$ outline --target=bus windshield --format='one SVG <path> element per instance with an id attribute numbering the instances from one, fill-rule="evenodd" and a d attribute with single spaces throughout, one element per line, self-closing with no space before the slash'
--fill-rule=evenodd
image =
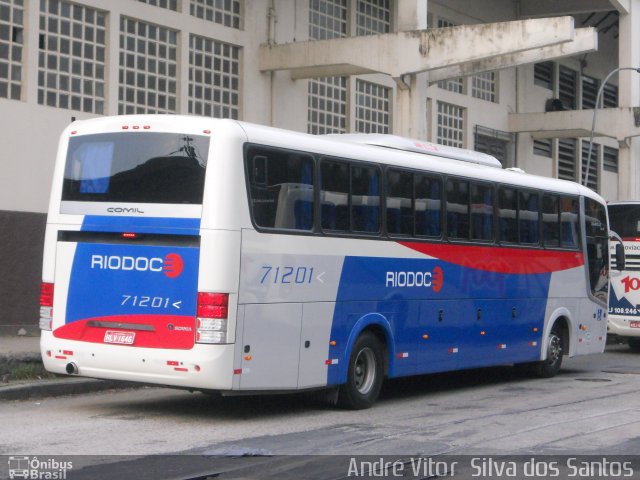
<path id="1" fill-rule="evenodd" d="M 205 171 L 209 147 L 209 137 L 174 133 L 142 132 L 96 134 L 72 137 L 69 141 L 62 195 L 62 201 L 115 202 L 127 202 L 177 204 L 202 204 Z"/>
<path id="2" fill-rule="evenodd" d="M 610 205 L 608 209 L 610 220 L 610 228 L 624 239 L 631 239 L 640 238 L 640 204 L 629 204 L 627 205 Z"/>

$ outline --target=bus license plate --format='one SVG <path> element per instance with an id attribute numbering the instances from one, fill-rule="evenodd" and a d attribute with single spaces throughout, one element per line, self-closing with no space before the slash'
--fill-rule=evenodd
<path id="1" fill-rule="evenodd" d="M 104 338 L 104 343 L 120 344 L 131 345 L 134 343 L 135 336 L 135 332 L 128 332 L 110 331 L 106 331 Z"/>
<path id="2" fill-rule="evenodd" d="M 640 321 L 630 321 L 630 327 L 633 328 L 640 328 Z"/>

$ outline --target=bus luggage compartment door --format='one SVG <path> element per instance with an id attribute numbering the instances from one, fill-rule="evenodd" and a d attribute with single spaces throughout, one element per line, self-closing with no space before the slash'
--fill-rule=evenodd
<path id="1" fill-rule="evenodd" d="M 298 367 L 299 363 L 302 307 L 302 303 L 280 303 L 278 304 L 252 304 L 246 305 L 243 324 L 242 349 L 243 349 L 242 372 L 240 383 L 240 388 L 244 390 L 251 389 L 295 389 L 298 385 Z"/>

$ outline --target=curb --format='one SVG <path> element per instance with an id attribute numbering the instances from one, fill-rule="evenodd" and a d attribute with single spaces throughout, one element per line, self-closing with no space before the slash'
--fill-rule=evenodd
<path id="1" fill-rule="evenodd" d="M 0 386 L 0 400 L 17 400 L 40 399 L 50 397 L 91 393 L 115 389 L 123 389 L 140 388 L 145 385 L 129 382 L 91 379 L 69 378 L 70 379 L 50 380 L 42 380 L 33 382 L 18 384 L 13 384 L 6 386 Z"/>

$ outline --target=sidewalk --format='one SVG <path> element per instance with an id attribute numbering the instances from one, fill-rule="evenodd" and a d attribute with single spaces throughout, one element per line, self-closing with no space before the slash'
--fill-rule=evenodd
<path id="1" fill-rule="evenodd" d="M 38 371 L 43 367 L 40 352 L 40 337 L 28 336 L 0 336 L 0 400 L 23 400 L 75 394 L 89 393 L 118 388 L 134 388 L 140 385 L 124 382 L 100 380 L 79 377 L 61 376 L 57 378 L 20 380 L 8 380 L 10 373 L 17 370 Z"/>

